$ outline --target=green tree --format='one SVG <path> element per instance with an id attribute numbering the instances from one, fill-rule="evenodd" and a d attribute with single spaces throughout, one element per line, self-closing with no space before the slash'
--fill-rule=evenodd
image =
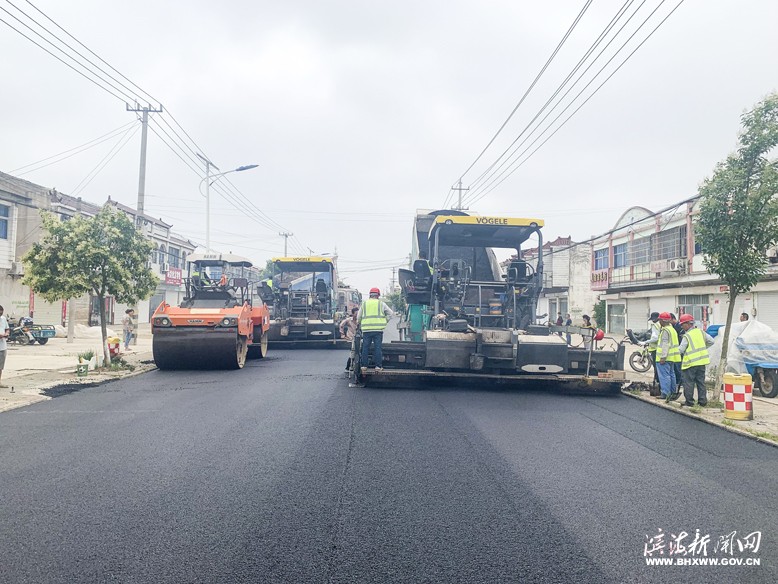
<path id="1" fill-rule="evenodd" d="M 403 312 L 407 306 L 404 298 L 400 290 L 396 290 L 384 296 L 384 300 L 390 307 L 393 311 L 398 312 Z"/>
<path id="2" fill-rule="evenodd" d="M 699 190 L 701 196 L 699 216 L 696 226 L 696 236 L 702 247 L 705 265 L 709 272 L 718 275 L 728 287 L 729 304 L 722 344 L 722 350 L 713 399 L 718 399 L 722 378 L 726 365 L 730 331 L 737 296 L 747 292 L 761 280 L 767 265 L 766 250 L 778 241 L 778 161 L 769 159 L 768 154 L 778 143 L 778 94 L 774 93 L 741 116 L 742 126 L 738 149 L 717 165 L 712 176 L 704 181 Z"/>
<path id="3" fill-rule="evenodd" d="M 96 295 L 99 305 L 103 347 L 106 363 L 110 361 L 107 339 L 105 297 L 110 294 L 122 303 L 135 304 L 138 300 L 149 298 L 159 282 L 147 265 L 152 243 L 136 230 L 127 216 L 107 205 L 94 217 L 77 217 L 64 221 L 49 213 L 42 212 L 44 234 L 40 242 L 35 243 L 24 256 L 25 274 L 23 283 L 50 302 L 78 297 L 88 293 Z"/>
<path id="4" fill-rule="evenodd" d="M 593 318 L 596 323 L 597 327 L 605 330 L 606 324 L 606 303 L 603 299 L 594 305 L 593 314 Z"/>

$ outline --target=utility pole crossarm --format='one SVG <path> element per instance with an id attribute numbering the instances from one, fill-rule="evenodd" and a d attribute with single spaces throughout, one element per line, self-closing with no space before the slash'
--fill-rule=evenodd
<path id="1" fill-rule="evenodd" d="M 288 238 L 293 236 L 294 234 L 290 232 L 281 232 L 280 231 L 279 236 L 284 237 L 284 257 L 288 257 Z"/>

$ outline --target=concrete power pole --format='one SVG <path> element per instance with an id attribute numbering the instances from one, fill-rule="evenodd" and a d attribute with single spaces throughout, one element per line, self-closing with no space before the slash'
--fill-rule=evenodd
<path id="1" fill-rule="evenodd" d="M 288 257 L 288 238 L 294 235 L 293 233 L 283 232 L 279 233 L 279 235 L 283 237 L 284 237 L 285 242 L 284 243 L 284 257 Z"/>
<path id="2" fill-rule="evenodd" d="M 392 290 L 389 291 L 394 292 L 395 288 L 395 279 L 396 269 L 394 266 L 392 269 L 391 289 Z"/>
<path id="3" fill-rule="evenodd" d="M 132 108 L 126 103 L 126 110 L 137 113 L 142 113 L 141 119 L 142 127 L 138 195 L 136 209 L 136 228 L 140 230 L 143 226 L 143 222 L 145 195 L 146 165 L 147 138 L 148 126 L 148 116 L 150 112 L 155 113 L 160 113 L 163 111 L 161 105 L 158 110 L 149 106 L 142 107 L 136 102 Z M 134 305 L 135 313 L 135 333 L 132 342 L 133 346 L 137 344 L 138 330 L 137 326 L 139 315 L 138 307 Z"/>
<path id="4" fill-rule="evenodd" d="M 142 113 L 141 119 L 142 125 L 139 177 L 138 196 L 136 210 L 136 225 L 138 228 L 142 227 L 142 216 L 144 213 L 145 191 L 146 167 L 147 136 L 148 128 L 148 117 L 149 113 L 161 113 L 163 110 L 161 106 L 157 109 L 148 106 L 142 107 L 137 103 L 132 107 L 126 103 L 126 110 L 137 113 Z"/>
<path id="5" fill-rule="evenodd" d="M 462 204 L 462 191 L 469 191 L 469 187 L 464 189 L 462 186 L 462 182 L 461 178 L 458 182 L 458 187 L 452 189 L 458 191 L 458 203 L 455 209 L 458 210 L 464 210 Z"/>

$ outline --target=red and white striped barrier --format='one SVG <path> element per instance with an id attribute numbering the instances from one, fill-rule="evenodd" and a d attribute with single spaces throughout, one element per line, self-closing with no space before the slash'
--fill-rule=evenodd
<path id="1" fill-rule="evenodd" d="M 753 420 L 752 382 L 752 378 L 749 374 L 737 375 L 736 374 L 726 373 L 723 380 L 724 384 L 724 390 L 725 418 L 737 420 Z"/>

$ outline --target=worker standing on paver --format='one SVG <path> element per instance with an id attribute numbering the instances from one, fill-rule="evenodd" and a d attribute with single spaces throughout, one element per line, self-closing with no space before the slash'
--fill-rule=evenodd
<path id="1" fill-rule="evenodd" d="M 705 332 L 695 326 L 693 316 L 689 314 L 681 315 L 680 323 L 685 332 L 679 346 L 679 351 L 682 356 L 681 366 L 685 401 L 683 405 L 690 407 L 694 405 L 694 391 L 696 386 L 697 390 L 698 404 L 704 407 L 707 403 L 707 391 L 705 383 L 706 366 L 710 363 L 708 348 L 714 344 L 714 339 Z"/>
<path id="2" fill-rule="evenodd" d="M 656 354 L 658 360 L 657 369 L 660 385 L 661 397 L 668 401 L 676 398 L 679 394 L 675 377 L 675 363 L 680 362 L 681 360 L 677 335 L 671 323 L 671 314 L 664 312 L 659 315 L 659 322 L 661 326 Z"/>
<path id="3" fill-rule="evenodd" d="M 369 293 L 369 298 L 363 301 L 357 315 L 357 320 L 362 332 L 361 365 L 366 367 L 368 363 L 369 349 L 371 344 L 375 344 L 374 353 L 374 365 L 376 370 L 382 370 L 382 346 L 383 332 L 389 319 L 393 315 L 393 311 L 379 297 L 381 291 L 377 288 L 372 288 Z"/>

